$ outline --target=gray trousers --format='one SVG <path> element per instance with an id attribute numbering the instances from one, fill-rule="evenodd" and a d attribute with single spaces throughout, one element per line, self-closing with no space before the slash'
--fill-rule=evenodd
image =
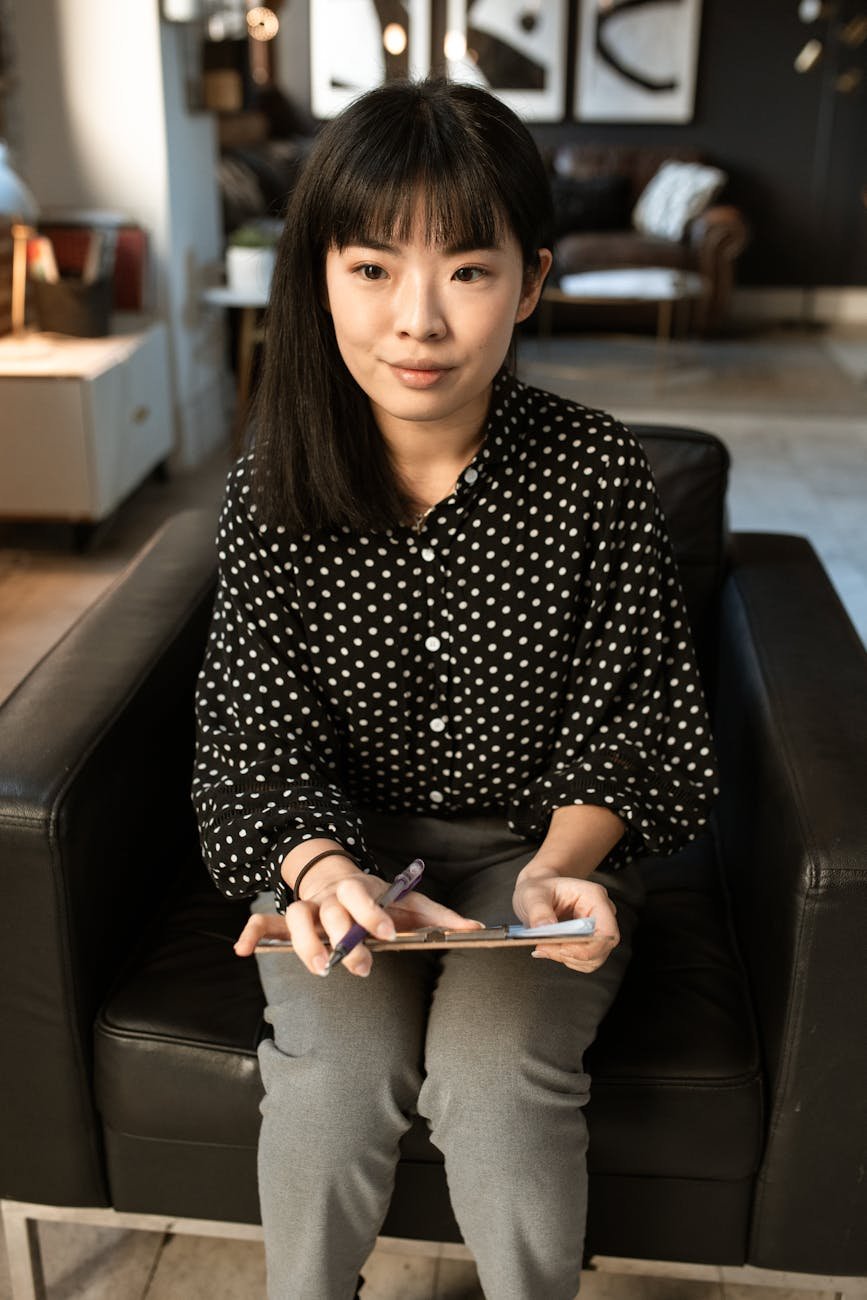
<path id="1" fill-rule="evenodd" d="M 622 940 L 599 969 L 588 974 L 530 956 L 531 949 L 375 954 L 371 975 L 360 979 L 338 968 L 327 980 L 315 977 L 290 953 L 256 956 L 274 1037 L 261 1041 L 258 1058 L 265 1090 L 258 1156 L 259 1187 L 266 1249 L 269 1300 L 351 1300 L 360 1268 L 374 1247 L 392 1196 L 399 1142 L 416 1112 L 427 1120 L 433 1143 L 444 1155 L 451 1203 L 465 1242 L 474 1255 L 485 1297 L 500 1300 L 572 1300 L 579 1288 L 585 1226 L 587 1130 L 583 1112 L 591 1087 L 582 1059 L 622 980 L 644 891 L 640 873 L 632 865 L 614 873 L 593 873 L 615 901 Z M 518 872 L 535 853 L 535 846 L 511 832 L 501 816 L 473 816 L 450 820 L 414 815 L 389 816 L 370 812 L 363 817 L 368 842 L 382 875 L 389 880 L 417 855 L 426 861 L 421 891 L 487 925 L 515 921 L 510 899 Z M 252 904 L 255 911 L 273 908 L 273 895 L 263 894 Z"/>

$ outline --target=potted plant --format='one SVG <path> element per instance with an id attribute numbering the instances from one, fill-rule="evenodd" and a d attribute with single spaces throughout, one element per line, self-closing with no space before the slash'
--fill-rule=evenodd
<path id="1" fill-rule="evenodd" d="M 267 298 L 274 266 L 277 243 L 281 222 L 249 222 L 239 227 L 229 236 L 226 257 L 227 285 L 237 293 L 256 298 L 260 297 Z"/>

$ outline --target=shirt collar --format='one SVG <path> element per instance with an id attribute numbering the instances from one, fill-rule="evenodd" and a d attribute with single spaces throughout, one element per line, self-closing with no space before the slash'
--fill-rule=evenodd
<path id="1" fill-rule="evenodd" d="M 494 378 L 486 423 L 485 440 L 470 465 L 478 471 L 503 461 L 514 445 L 518 420 L 518 408 L 525 385 L 503 367 Z"/>

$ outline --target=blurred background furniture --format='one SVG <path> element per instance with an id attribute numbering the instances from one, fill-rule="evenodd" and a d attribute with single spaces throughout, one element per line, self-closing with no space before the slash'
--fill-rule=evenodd
<path id="1" fill-rule="evenodd" d="M 76 338 L 53 334 L 30 333 L 23 351 L 14 335 L 0 339 L 0 516 L 21 519 L 60 519 L 87 526 L 105 518 L 153 469 L 166 460 L 172 448 L 168 350 L 165 325 L 156 323 L 103 338 Z"/>
<path id="2" fill-rule="evenodd" d="M 275 228 L 285 215 L 288 201 L 314 139 L 318 125 L 305 110 L 273 84 L 252 88 L 250 107 L 242 110 L 240 90 L 228 99 L 229 108 L 217 114 L 219 152 L 216 177 L 227 253 L 239 231 L 254 225 Z M 252 386 L 257 345 L 262 341 L 261 318 L 268 292 L 242 292 L 231 284 L 210 286 L 201 294 L 204 302 L 227 309 L 229 327 L 227 360 L 235 375 L 236 406 L 231 435 L 233 449 L 240 447 L 245 409 Z"/>
<path id="3" fill-rule="evenodd" d="M 250 110 L 223 113 L 217 118 L 219 150 L 217 174 L 224 233 L 228 236 L 245 223 L 262 217 L 279 218 L 285 214 L 287 202 L 315 137 L 317 124 L 308 113 L 273 85 L 256 89 Z"/>
<path id="4" fill-rule="evenodd" d="M 642 860 L 649 897 L 625 983 L 586 1060 L 592 1079 L 588 1254 L 812 1273 L 839 1279 L 867 1274 L 867 1186 L 863 1178 L 867 889 L 866 761 L 867 656 L 811 545 L 800 536 L 726 531 L 727 450 L 717 438 L 695 431 L 646 426 L 635 428 L 648 453 L 669 522 L 715 728 L 724 787 L 710 829 L 675 858 Z M 218 895 L 202 863 L 190 800 L 194 689 L 208 630 L 215 580 L 214 517 L 192 511 L 173 518 L 112 588 L 39 664 L 0 709 L 0 1027 L 9 1050 L 0 1096 L 0 1181 L 15 1299 L 38 1295 L 38 1220 L 56 1217 L 170 1231 L 250 1236 L 258 1230 L 256 1150 L 261 1092 L 256 1047 L 268 1028 L 255 965 L 234 957 L 231 945 L 247 917 L 247 904 Z M 399 1237 L 459 1241 L 440 1156 L 417 1118 L 403 1142 L 395 1195 L 382 1232 Z"/>
<path id="5" fill-rule="evenodd" d="M 573 273 L 561 277 L 558 286 L 545 287 L 541 297 L 539 331 L 542 336 L 551 334 L 554 304 L 615 304 L 630 306 L 652 303 L 657 309 L 657 368 L 661 371 L 667 356 L 667 346 L 676 323 L 680 329 L 687 329 L 693 315 L 689 308 L 694 304 L 696 326 L 702 329 L 709 288 L 708 282 L 698 273 L 663 267 L 635 267 Z M 683 323 L 678 319 L 682 309 L 688 313 Z"/>
<path id="6" fill-rule="evenodd" d="M 149 309 L 153 298 L 153 268 L 151 264 L 148 234 L 142 226 L 119 213 L 70 209 L 64 210 L 55 209 L 44 212 L 37 223 L 38 233 L 50 239 L 61 275 L 80 275 L 86 260 L 93 231 L 111 231 L 115 238 L 112 274 L 112 310 L 116 312 L 137 312 Z"/>
<path id="7" fill-rule="evenodd" d="M 240 291 L 228 285 L 214 285 L 202 291 L 202 302 L 212 306 L 238 309 L 239 315 L 236 367 L 236 408 L 239 414 L 245 409 L 251 389 L 254 355 L 256 346 L 265 338 L 260 318 L 268 300 L 268 292 L 265 288 L 258 291 Z"/>
<path id="8" fill-rule="evenodd" d="M 635 208 L 649 184 L 668 161 L 701 164 L 699 153 L 685 149 L 569 143 L 543 152 L 550 172 L 555 209 L 555 258 L 549 283 L 554 288 L 562 275 L 627 267 L 665 267 L 702 275 L 708 286 L 703 327 L 712 331 L 725 325 L 738 259 L 750 237 L 744 216 L 735 208 L 715 201 L 687 223 L 680 237 L 674 238 L 639 230 L 634 223 Z M 595 309 L 567 303 L 555 309 L 555 328 L 576 329 L 590 322 L 597 328 L 608 322 L 626 327 L 654 322 L 653 311 L 634 304 L 627 310 L 613 306 L 602 315 Z"/>

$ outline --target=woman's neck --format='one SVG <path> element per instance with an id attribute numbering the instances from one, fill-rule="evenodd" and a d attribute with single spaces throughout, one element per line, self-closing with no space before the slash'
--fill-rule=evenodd
<path id="1" fill-rule="evenodd" d="M 388 413 L 375 408 L 375 417 L 388 447 L 395 468 L 405 488 L 422 509 L 441 499 L 448 491 L 483 443 L 490 393 L 489 388 L 478 401 L 451 415 L 448 421 L 427 421 L 411 422 L 394 418 Z"/>

